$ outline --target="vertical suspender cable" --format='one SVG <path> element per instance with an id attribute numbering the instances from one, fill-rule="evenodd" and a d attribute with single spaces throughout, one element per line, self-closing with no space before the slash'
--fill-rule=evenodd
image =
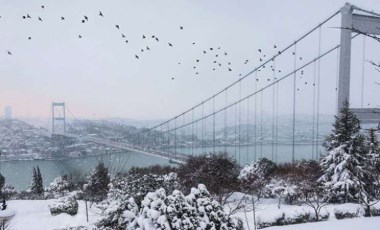
<path id="1" fill-rule="evenodd" d="M 216 139 L 215 133 L 216 135 L 215 130 L 215 97 L 213 97 L 213 153 L 217 153 L 215 151 L 215 137 Z"/>
<path id="2" fill-rule="evenodd" d="M 313 99 L 312 122 L 312 157 L 310 158 L 315 159 L 315 154 L 315 113 L 316 93 L 316 89 L 315 85 L 316 79 L 316 62 L 314 62 L 313 65 Z"/>
<path id="3" fill-rule="evenodd" d="M 239 151 L 238 149 L 239 157 L 239 164 L 241 164 L 241 101 L 240 103 L 241 97 L 241 81 L 239 81 L 239 130 L 238 141 Z"/>
<path id="4" fill-rule="evenodd" d="M 205 153 L 204 148 L 204 121 L 205 123 L 204 118 L 204 103 L 202 103 L 202 121 L 201 136 L 201 140 L 202 138 L 201 143 L 202 152 L 203 154 Z"/>
<path id="5" fill-rule="evenodd" d="M 255 98 L 254 115 L 254 160 L 256 163 L 257 159 L 257 94 L 255 94 Z M 258 91 L 257 90 L 257 83 L 258 75 L 256 70 L 255 74 L 254 85 L 254 92 Z"/>
<path id="6" fill-rule="evenodd" d="M 235 116 L 234 123 L 234 149 L 235 159 L 237 159 L 237 106 L 235 103 L 234 108 L 234 112 Z"/>
<path id="7" fill-rule="evenodd" d="M 275 86 L 277 85 L 274 85 L 272 89 L 273 89 L 272 92 L 272 161 L 275 161 L 275 159 L 274 152 L 275 154 L 274 147 L 275 127 Z M 273 59 L 273 83 L 275 80 L 275 59 Z"/>
<path id="8" fill-rule="evenodd" d="M 224 143 L 225 141 L 224 146 L 224 151 L 226 154 L 227 150 L 227 117 L 228 109 L 225 109 L 224 114 Z M 228 99 L 228 91 L 226 88 L 225 95 L 225 107 L 227 107 Z"/>
<path id="9" fill-rule="evenodd" d="M 175 148 L 174 155 L 176 158 L 177 152 L 177 118 L 176 117 L 174 121 L 175 121 L 174 136 L 174 142 Z"/>
<path id="10" fill-rule="evenodd" d="M 193 157 L 194 153 L 194 140 L 195 142 L 194 137 L 194 109 L 192 109 L 192 121 L 191 134 L 192 132 L 191 139 L 191 143 L 192 141 L 191 148 L 191 154 Z"/>
<path id="11" fill-rule="evenodd" d="M 315 151 L 316 149 L 316 159 L 318 159 L 319 147 L 319 117 L 320 99 L 320 79 L 321 73 L 320 75 L 321 65 L 321 59 L 318 59 L 318 66 L 317 85 L 317 109 L 316 113 L 317 117 L 316 122 L 316 140 L 315 142 L 316 146 Z M 319 27 L 319 42 L 318 46 L 319 52 L 318 56 L 321 56 L 321 27 Z"/>
<path id="12" fill-rule="evenodd" d="M 260 107 L 261 105 L 260 113 L 261 111 L 260 120 L 260 124 L 261 122 L 260 127 L 260 158 L 264 157 L 263 156 L 263 140 L 264 142 L 263 133 L 263 99 L 264 95 L 263 92 L 265 91 L 261 91 L 261 100 Z"/>
<path id="13" fill-rule="evenodd" d="M 293 90 L 293 112 L 292 131 L 292 163 L 294 163 L 295 159 L 295 126 L 296 100 L 296 80 L 297 73 L 296 75 L 297 63 L 297 43 L 294 43 L 294 65 Z"/>
<path id="14" fill-rule="evenodd" d="M 366 47 L 366 36 L 363 36 L 363 48 L 362 65 L 362 77 L 361 81 L 362 79 L 361 86 L 361 108 L 363 108 L 364 100 L 364 89 L 365 73 L 365 63 Z"/>
<path id="15" fill-rule="evenodd" d="M 246 133 L 247 131 L 246 136 L 247 134 L 246 141 L 246 148 L 247 146 L 246 152 L 247 150 L 246 157 L 246 163 L 249 163 L 249 154 L 250 138 L 250 121 L 249 117 L 250 113 L 250 98 L 248 98 L 247 101 L 247 126 L 246 124 L 247 128 Z"/>
<path id="16" fill-rule="evenodd" d="M 278 160 L 278 121 L 279 117 L 278 113 L 279 109 L 279 82 L 277 82 L 276 87 L 276 123 L 275 140 L 275 144 L 276 142 L 275 149 L 275 161 L 277 164 Z"/>

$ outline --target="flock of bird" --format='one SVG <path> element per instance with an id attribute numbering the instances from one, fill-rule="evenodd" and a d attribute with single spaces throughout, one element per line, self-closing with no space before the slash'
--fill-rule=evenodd
<path id="1" fill-rule="evenodd" d="M 201 49 L 201 54 L 206 55 L 210 55 L 205 59 L 209 61 L 210 56 L 212 59 L 212 63 L 211 70 L 215 72 L 218 68 L 221 69 L 225 69 L 225 71 L 232 72 L 232 62 L 230 61 L 223 62 L 220 57 L 228 57 L 228 52 L 224 50 L 219 46 L 215 47 L 210 47 L 206 49 Z M 141 60 L 142 56 L 142 53 L 151 51 L 151 47 L 145 44 L 145 47 L 138 49 L 140 50 L 133 55 L 136 60 Z M 149 36 L 144 34 L 140 36 L 142 40 L 146 40 L 150 39 L 158 43 L 163 43 L 157 35 L 151 35 Z M 122 39 L 125 44 L 129 44 L 130 42 L 125 34 L 119 31 L 122 29 L 118 23 L 114 25 L 116 31 L 120 32 L 120 34 Z M 192 66 L 194 70 L 195 75 L 199 75 L 200 72 L 198 71 L 200 62 L 202 58 L 197 58 L 194 62 Z M 259 55 L 259 63 L 264 61 L 267 56 L 264 54 L 262 49 L 258 49 L 257 51 Z M 83 18 L 80 19 L 80 23 L 84 24 L 88 22 L 90 18 L 86 15 L 83 15 Z M 29 20 L 33 18 L 30 14 L 22 15 L 22 20 Z M 174 42 L 168 41 L 166 45 L 170 48 L 175 48 Z M 283 72 L 279 69 L 276 70 L 272 64 L 270 67 L 272 72 L 276 72 L 280 73 Z M 97 17 L 103 18 L 106 16 L 100 10 Z M 277 80 L 277 77 L 271 77 L 267 78 L 268 82 Z M 36 19 L 41 22 L 44 22 L 44 19 L 37 15 Z M 247 65 L 251 60 L 247 59 L 242 62 L 242 64 Z M 14 55 L 10 50 L 6 50 L 8 55 Z M 264 70 L 266 67 L 264 64 L 258 71 Z M 304 73 L 303 69 L 299 77 L 301 80 Z M 61 21 L 65 21 L 66 19 L 63 15 L 60 18 Z M 184 26 L 179 26 L 179 30 L 182 31 L 184 30 Z M 45 11 L 45 6 L 41 4 L 41 9 Z M 77 39 L 82 39 L 83 37 L 80 33 Z M 272 49 L 277 50 L 277 45 L 274 45 Z M 191 45 L 196 46 L 197 42 L 192 42 Z M 261 78 L 256 78 L 256 81 L 259 82 Z M 29 35 L 28 40 L 30 40 L 33 38 Z M 282 54 L 281 51 L 277 51 L 279 55 Z M 294 51 L 291 55 L 297 55 Z M 175 79 L 175 77 L 171 77 L 171 81 Z M 305 81 L 305 85 L 309 85 L 307 81 Z M 179 62 L 176 64 L 180 65 L 183 63 Z M 299 60 L 302 61 L 302 57 L 299 57 Z M 239 77 L 243 76 L 239 73 Z M 315 82 L 311 85 L 315 86 Z M 297 88 L 297 92 L 301 89 Z M 2 19 L 1 15 L 0 19 Z"/>

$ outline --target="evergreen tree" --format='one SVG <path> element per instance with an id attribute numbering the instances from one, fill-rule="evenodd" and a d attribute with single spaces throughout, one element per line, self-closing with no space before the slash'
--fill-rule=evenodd
<path id="1" fill-rule="evenodd" d="M 32 194 L 37 195 L 43 195 L 44 191 L 43 184 L 42 176 L 39 167 L 37 166 L 38 167 L 33 167 L 32 181 L 30 186 L 30 190 Z"/>
<path id="2" fill-rule="evenodd" d="M 349 202 L 358 201 L 360 188 L 362 183 L 368 175 L 368 173 L 365 169 L 366 161 L 366 154 L 368 150 L 365 146 L 365 137 L 359 133 L 360 129 L 360 123 L 358 118 L 350 111 L 348 102 L 346 101 L 338 116 L 335 116 L 335 121 L 332 132 L 326 139 L 325 146 L 328 151 L 326 155 L 322 157 L 320 165 L 323 173 L 319 180 L 324 186 L 327 192 L 326 197 L 330 202 Z"/>
<path id="3" fill-rule="evenodd" d="M 368 135 L 367 140 L 366 138 L 366 143 L 369 149 L 369 153 L 374 155 L 372 156 L 374 157 L 378 157 L 380 155 L 380 151 L 379 142 L 376 134 L 375 129 L 370 129 Z"/>
<path id="4" fill-rule="evenodd" d="M 5 184 L 5 180 L 4 176 L 0 173 L 0 194 L 2 198 L 3 196 L 3 191 L 2 193 L 3 189 L 3 188 Z"/>
<path id="5" fill-rule="evenodd" d="M 104 200 L 107 196 L 107 195 L 109 188 L 108 186 L 110 182 L 110 177 L 108 172 L 108 168 L 106 168 L 103 162 L 99 162 L 99 163 L 88 178 L 88 183 L 84 185 L 84 192 L 87 199 L 93 202 L 98 202 Z"/>
<path id="6" fill-rule="evenodd" d="M 37 186 L 37 192 L 38 194 L 42 194 L 44 193 L 43 180 L 39 167 L 38 165 L 37 168 L 37 177 L 38 181 Z"/>

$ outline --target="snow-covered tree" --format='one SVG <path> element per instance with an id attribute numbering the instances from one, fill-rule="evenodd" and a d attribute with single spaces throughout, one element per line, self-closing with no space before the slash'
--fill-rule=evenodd
<path id="1" fill-rule="evenodd" d="M 360 124 L 358 118 L 350 111 L 348 102 L 345 102 L 338 116 L 335 117 L 334 127 L 331 134 L 326 138 L 325 146 L 328 151 L 326 155 L 322 157 L 320 165 L 323 173 L 319 180 L 324 186 L 326 190 L 326 198 L 331 202 L 349 202 L 358 201 L 358 194 L 361 182 L 365 179 L 368 174 L 365 168 L 366 162 L 366 154 L 368 150 L 365 145 L 365 137 L 359 133 L 360 129 Z"/>
<path id="2" fill-rule="evenodd" d="M 101 201 L 107 197 L 107 195 L 109 188 L 108 186 L 110 182 L 110 177 L 108 173 L 108 169 L 105 167 L 103 162 L 99 162 L 88 178 L 88 183 L 83 186 L 84 193 L 87 200 L 89 200 L 93 202 L 97 202 Z"/>
<path id="3" fill-rule="evenodd" d="M 243 191 L 251 195 L 255 195 L 259 198 L 261 198 L 266 185 L 270 182 L 272 174 L 276 168 L 276 164 L 273 162 L 265 158 L 263 158 L 258 161 L 245 166 L 240 172 L 239 178 Z"/>
<path id="4" fill-rule="evenodd" d="M 115 188 L 111 182 L 110 189 L 108 193 L 107 198 L 98 205 L 96 206 L 101 210 L 101 214 L 103 217 L 97 224 L 98 228 L 103 229 L 115 229 L 122 230 L 126 229 L 127 225 L 131 223 L 135 219 L 137 215 L 139 210 L 137 205 L 132 197 L 123 190 Z"/>
<path id="5" fill-rule="evenodd" d="M 379 141 L 378 141 L 375 129 L 369 129 L 369 131 L 368 135 L 366 139 L 366 145 L 368 146 L 369 150 L 369 154 L 372 154 L 372 158 L 374 159 L 378 159 L 380 154 L 380 150 Z"/>
<path id="6" fill-rule="evenodd" d="M 71 191 L 72 191 L 74 186 L 70 180 L 69 180 L 67 175 L 56 177 L 52 183 L 50 183 L 49 187 L 46 188 L 46 192 L 50 194 L 51 197 L 56 198 L 61 197 L 66 195 Z"/>
<path id="7" fill-rule="evenodd" d="M 38 196 L 43 195 L 44 192 L 43 181 L 41 173 L 39 167 L 37 166 L 38 167 L 33 167 L 32 181 L 30 187 L 30 192 L 33 194 Z"/>

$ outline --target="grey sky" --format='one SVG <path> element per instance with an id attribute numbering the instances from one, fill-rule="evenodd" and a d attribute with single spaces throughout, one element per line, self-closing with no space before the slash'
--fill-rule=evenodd
<path id="1" fill-rule="evenodd" d="M 133 1 L 117 0 L 104 1 L 100 0 L 67 0 L 63 1 L 9 0 L 0 0 L 0 107 L 12 105 L 15 116 L 48 116 L 51 101 L 65 101 L 77 117 L 122 117 L 140 119 L 161 119 L 170 117 L 198 103 L 237 79 L 240 72 L 244 74 L 259 64 L 259 54 L 256 49 L 261 48 L 268 56 L 277 52 L 273 48 L 274 43 L 280 48 L 289 44 L 298 37 L 344 5 L 345 1 L 319 0 L 306 1 L 294 0 L 268 0 L 264 1 L 242 0 L 233 1 L 229 0 L 181 0 L 171 1 L 137 0 Z M 372 82 L 376 79 L 375 70 L 366 70 L 369 85 L 366 94 L 367 101 L 372 105 L 376 104 L 375 89 Z M 222 55 L 223 68 L 216 71 L 212 71 L 214 57 L 209 53 L 209 48 L 215 48 L 221 47 L 220 53 L 228 52 L 227 58 Z M 363 8 L 380 12 L 380 2 L 375 0 L 358 0 L 351 2 Z M 331 47 L 339 37 L 339 32 L 332 28 L 326 28 L 326 39 L 323 44 L 324 49 Z M 367 45 L 369 58 L 380 61 L 378 44 L 368 40 Z M 311 41 L 303 47 L 304 56 L 312 58 L 316 55 L 316 41 Z M 334 106 L 333 94 L 326 94 L 325 105 L 321 106 L 322 112 L 329 113 Z M 336 74 L 335 56 L 325 62 L 326 76 Z M 361 72 L 361 58 L 353 58 L 353 73 L 357 75 Z M 285 82 L 280 97 L 287 99 L 291 90 Z M 354 50 L 355 57 L 362 57 L 360 46 L 363 39 L 359 39 Z M 300 100 L 300 112 L 308 111 L 302 109 L 310 100 Z M 284 61 L 281 68 L 285 69 L 292 66 L 291 62 Z M 353 91 L 353 103 L 358 103 L 358 92 Z M 335 78 L 330 82 L 324 83 L 334 90 Z M 28 13 L 33 19 L 23 21 L 22 16 Z M 88 23 L 82 24 L 83 15 L 87 15 L 89 19 Z M 195 72 L 193 68 L 196 59 L 201 60 Z M 120 33 L 125 34 L 130 43 L 125 43 Z M 159 36 L 159 43 L 149 37 L 153 35 Z M 232 73 L 227 70 L 227 62 L 231 62 Z M 104 19 L 98 16 L 99 9 L 104 13 Z M 146 46 L 150 47 L 150 51 L 141 52 Z M 245 86 L 246 92 L 252 91 L 252 87 Z M 120 25 L 120 32 L 115 28 L 115 24 Z M 246 59 L 250 60 L 247 66 L 243 64 Z M 12 56 L 7 55 L 7 50 L 13 52 Z M 338 16 L 335 26 L 340 26 Z M 135 54 L 140 55 L 140 60 L 135 59 Z M 208 51 L 207 55 L 202 54 L 203 49 Z M 39 15 L 44 22 L 36 20 Z M 168 42 L 174 44 L 173 48 L 168 46 Z M 60 20 L 61 15 L 65 17 L 65 21 Z M 141 39 L 143 34 L 149 38 Z M 45 5 L 45 9 L 41 9 L 40 5 Z M 354 88 L 358 85 L 354 79 Z M 79 33 L 84 38 L 78 39 Z M 308 73 L 312 75 L 312 67 Z M 284 113 L 289 112 L 285 107 Z"/>

